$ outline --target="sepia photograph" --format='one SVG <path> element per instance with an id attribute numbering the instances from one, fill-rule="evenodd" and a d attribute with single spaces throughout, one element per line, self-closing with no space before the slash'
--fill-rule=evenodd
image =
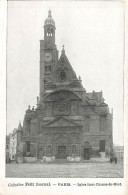
<path id="1" fill-rule="evenodd" d="M 7 97 L 6 134 L 5 177 L 8 178 L 124 178 L 124 173 L 124 87 L 124 43 L 125 39 L 124 10 L 124 3 L 120 1 L 19 1 L 8 1 L 7 20 L 7 86 L 6 91 Z"/>

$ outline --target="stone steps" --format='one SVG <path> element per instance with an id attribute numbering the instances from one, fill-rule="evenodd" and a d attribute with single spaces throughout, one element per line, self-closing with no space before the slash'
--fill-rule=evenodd
<path id="1" fill-rule="evenodd" d="M 41 163 L 45 163 L 48 164 L 46 163 L 59 164 L 63 164 L 67 163 L 71 164 L 76 163 L 99 163 L 104 162 L 108 162 L 111 160 L 108 158 L 92 158 L 88 160 L 83 160 L 82 158 L 79 162 L 73 161 L 69 161 L 66 159 L 55 159 L 54 161 L 48 162 L 43 161 L 45 162 L 43 162 L 42 159 L 35 159 L 35 161 L 28 161 L 30 162 L 27 161 L 26 163 L 38 163 L 36 164 Z"/>
<path id="2" fill-rule="evenodd" d="M 55 159 L 54 163 L 68 163 L 67 159 Z"/>

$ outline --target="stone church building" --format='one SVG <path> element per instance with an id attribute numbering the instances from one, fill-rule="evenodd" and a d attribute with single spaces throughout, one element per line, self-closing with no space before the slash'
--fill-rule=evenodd
<path id="1" fill-rule="evenodd" d="M 82 85 L 81 77 L 77 78 L 76 74 L 67 57 L 64 47 L 63 47 L 60 58 L 58 55 L 58 51 L 55 42 L 55 30 L 56 32 L 55 22 L 51 15 L 51 11 L 49 10 L 47 18 L 44 23 L 44 40 L 40 40 L 40 95 L 37 99 L 37 107 L 35 108 L 28 107 L 25 114 L 23 125 L 23 135 L 22 139 L 23 147 L 23 156 L 34 157 L 41 159 L 44 157 L 53 157 L 56 159 L 66 159 L 70 157 L 80 157 L 80 159 L 89 159 L 92 157 L 100 157 L 100 152 L 109 153 L 113 145 L 112 130 L 112 115 L 109 111 L 108 105 L 104 101 L 102 92 L 86 92 L 85 88 Z"/>

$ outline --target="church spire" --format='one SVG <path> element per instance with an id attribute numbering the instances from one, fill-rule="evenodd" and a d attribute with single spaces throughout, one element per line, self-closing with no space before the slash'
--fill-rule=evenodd
<path id="1" fill-rule="evenodd" d="M 19 121 L 18 130 L 21 131 L 22 129 L 21 121 Z"/>

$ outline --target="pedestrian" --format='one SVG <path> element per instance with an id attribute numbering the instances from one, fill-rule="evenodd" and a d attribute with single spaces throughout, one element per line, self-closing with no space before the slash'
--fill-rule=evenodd
<path id="1" fill-rule="evenodd" d="M 111 156 L 110 161 L 111 164 L 113 162 L 113 158 Z"/>
<path id="2" fill-rule="evenodd" d="M 117 157 L 115 157 L 115 158 L 114 161 L 115 159 L 115 164 L 117 164 Z"/>

